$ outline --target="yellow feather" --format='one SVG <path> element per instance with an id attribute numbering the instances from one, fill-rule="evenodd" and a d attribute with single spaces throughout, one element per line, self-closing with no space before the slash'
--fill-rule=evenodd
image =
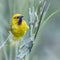
<path id="1" fill-rule="evenodd" d="M 18 23 L 18 19 L 14 19 L 14 17 L 21 16 L 21 14 L 15 14 L 14 16 L 13 14 L 12 20 L 11 31 L 14 37 L 14 40 L 17 40 L 23 37 L 28 29 L 29 29 L 29 27 L 26 22 L 26 21 L 22 19 L 22 22 L 19 26 Z"/>

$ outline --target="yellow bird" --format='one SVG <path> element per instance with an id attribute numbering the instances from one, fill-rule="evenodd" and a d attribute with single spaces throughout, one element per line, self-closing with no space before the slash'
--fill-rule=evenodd
<path id="1" fill-rule="evenodd" d="M 26 22 L 27 21 L 23 20 L 23 16 L 20 14 L 14 14 L 12 18 L 11 29 L 11 31 L 13 35 L 14 40 L 17 40 L 23 37 L 28 29 L 29 29 L 29 27 Z"/>

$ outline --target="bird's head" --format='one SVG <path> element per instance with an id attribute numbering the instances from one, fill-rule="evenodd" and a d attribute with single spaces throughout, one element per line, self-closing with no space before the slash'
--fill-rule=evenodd
<path id="1" fill-rule="evenodd" d="M 18 24 L 19 26 L 22 22 L 22 20 L 23 16 L 20 14 L 14 14 L 12 18 L 12 20 L 16 21 Z"/>

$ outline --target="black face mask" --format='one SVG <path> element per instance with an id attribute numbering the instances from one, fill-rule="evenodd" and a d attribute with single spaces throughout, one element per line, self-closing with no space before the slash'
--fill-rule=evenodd
<path id="1" fill-rule="evenodd" d="M 20 16 L 19 19 L 18 24 L 19 26 L 22 22 L 22 20 L 23 16 Z"/>

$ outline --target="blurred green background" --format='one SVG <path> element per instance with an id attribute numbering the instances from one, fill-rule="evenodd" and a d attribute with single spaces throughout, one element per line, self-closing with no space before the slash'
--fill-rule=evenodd
<path id="1" fill-rule="evenodd" d="M 48 19 L 47 20 L 49 21 L 45 21 L 43 22 L 44 24 L 45 25 L 41 24 L 43 25 L 42 28 L 40 28 L 36 39 L 34 45 L 30 54 L 30 60 L 60 60 L 60 12 L 59 12 L 55 14 Z M 46 2 L 50 4 L 49 8 L 47 12 L 44 20 L 46 20 L 46 18 L 48 18 L 52 13 L 53 15 L 53 12 L 57 11 L 55 10 L 60 10 L 60 2 L 59 4 L 60 0 L 46 0 Z M 35 3 L 37 2 L 36 7 L 39 2 L 36 1 L 38 0 L 36 0 Z"/>
<path id="2" fill-rule="evenodd" d="M 35 40 L 35 42 L 31 51 L 29 58 L 29 60 L 60 60 L 60 12 L 55 13 L 55 14 L 48 19 L 48 21 L 46 21 L 48 17 L 56 11 L 60 10 L 60 0 L 43 0 L 45 1 L 49 4 L 50 4 L 49 8 L 46 14 L 43 22 L 41 22 L 45 24 L 44 25 L 43 27 L 42 25 L 44 24 L 41 25 L 42 27 L 43 28 L 39 29 L 37 36 Z M 34 5 L 34 10 L 35 12 L 37 8 L 40 1 L 41 0 L 0 0 L 0 45 L 4 42 L 9 34 L 9 32 L 8 34 L 10 26 L 11 20 L 11 18 L 14 13 L 20 13 L 25 16 L 24 17 L 24 18 L 29 25 L 30 18 L 29 17 L 29 8 L 32 8 Z M 10 45 L 6 46 L 8 47 L 2 47 L 4 48 L 0 49 L 0 60 L 10 60 L 9 54 L 10 54 Z M 12 48 L 12 54 L 11 55 L 13 58 L 11 60 L 15 60 L 15 50 L 14 52 L 15 48 L 13 47 L 12 46 L 13 50 Z M 30 35 L 29 34 L 28 32 L 26 36 Z"/>

